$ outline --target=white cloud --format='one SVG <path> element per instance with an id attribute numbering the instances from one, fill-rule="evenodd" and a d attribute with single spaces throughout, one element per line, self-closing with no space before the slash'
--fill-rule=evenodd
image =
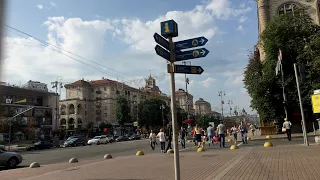
<path id="1" fill-rule="evenodd" d="M 199 85 L 200 83 L 203 87 L 208 88 L 216 81 L 216 79 L 209 77 L 208 78 L 204 80 L 199 82 Z"/>
<path id="2" fill-rule="evenodd" d="M 227 19 L 232 16 L 237 16 L 245 14 L 252 10 L 251 7 L 240 6 L 240 8 L 232 8 L 232 4 L 230 0 L 212 0 L 206 7 L 206 9 L 208 9 L 212 11 L 212 13 L 216 18 L 221 19 Z"/>
<path id="3" fill-rule="evenodd" d="M 56 7 L 56 4 L 52 1 L 50 1 L 50 5 L 53 7 Z"/>
<path id="4" fill-rule="evenodd" d="M 37 8 L 41 10 L 42 8 L 43 10 L 43 5 L 39 4 L 35 6 L 37 7 Z"/>
<path id="5" fill-rule="evenodd" d="M 239 23 L 245 23 L 243 22 L 247 21 L 248 17 L 244 16 L 241 16 L 239 20 Z"/>
<path id="6" fill-rule="evenodd" d="M 235 75 L 231 76 L 229 76 L 229 77 L 225 82 L 225 86 L 230 87 L 239 87 L 243 86 L 243 78 L 244 78 L 242 74 L 240 75 L 233 76 Z"/>
<path id="7" fill-rule="evenodd" d="M 242 25 L 239 25 L 237 28 L 237 30 L 243 32 L 244 30 Z"/>

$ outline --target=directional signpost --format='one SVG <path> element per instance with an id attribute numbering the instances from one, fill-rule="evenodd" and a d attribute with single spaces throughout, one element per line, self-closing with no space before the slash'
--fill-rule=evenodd
<path id="1" fill-rule="evenodd" d="M 208 42 L 208 38 L 207 40 L 206 38 L 202 36 L 203 37 L 199 37 L 191 39 L 180 41 L 173 43 L 175 44 L 175 48 L 176 50 L 187 49 L 196 47 L 203 46 Z"/>
<path id="2" fill-rule="evenodd" d="M 194 59 L 199 58 L 206 57 L 209 52 L 206 48 L 201 48 L 199 49 L 192 50 L 181 52 L 177 52 L 176 55 L 176 61 L 181 61 L 190 59 Z"/>
<path id="3" fill-rule="evenodd" d="M 204 36 L 191 39 L 180 41 L 173 43 L 172 38 L 178 36 L 178 24 L 173 20 L 169 20 L 167 21 L 161 22 L 161 35 L 155 33 L 153 37 L 158 44 L 155 48 L 156 54 L 167 60 L 168 62 L 167 70 L 171 77 L 170 83 L 171 87 L 171 102 L 172 122 L 172 126 L 174 147 L 174 160 L 175 180 L 180 180 L 180 169 L 179 156 L 178 135 L 176 106 L 175 89 L 175 73 L 191 74 L 195 74 L 199 75 L 203 73 L 204 69 L 200 66 L 176 65 L 175 66 L 174 62 L 205 57 L 208 55 L 209 51 L 205 48 L 201 48 L 190 50 L 185 50 L 187 49 L 199 47 L 204 45 L 209 41 Z M 189 99 L 185 103 L 190 104 Z"/>

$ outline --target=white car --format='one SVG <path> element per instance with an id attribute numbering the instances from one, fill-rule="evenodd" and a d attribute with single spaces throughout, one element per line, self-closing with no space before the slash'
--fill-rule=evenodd
<path id="1" fill-rule="evenodd" d="M 96 144 L 97 145 L 103 144 L 107 144 L 109 141 L 107 137 L 108 136 L 103 135 L 101 136 L 96 136 L 88 141 L 87 144 L 90 145 Z"/>

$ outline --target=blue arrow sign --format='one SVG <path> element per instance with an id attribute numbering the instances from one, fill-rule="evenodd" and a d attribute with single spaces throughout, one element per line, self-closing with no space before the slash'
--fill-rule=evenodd
<path id="1" fill-rule="evenodd" d="M 203 37 L 199 37 L 191 39 L 175 42 L 175 46 L 176 50 L 186 49 L 191 48 L 202 46 L 203 46 L 208 42 L 208 38 L 207 40 L 206 38 L 202 36 Z"/>
<path id="2" fill-rule="evenodd" d="M 194 59 L 199 58 L 206 57 L 209 52 L 206 48 L 201 48 L 193 50 L 192 50 L 181 52 L 176 52 L 176 61 L 181 61 L 190 59 Z"/>
<path id="3" fill-rule="evenodd" d="M 155 41 L 163 47 L 167 49 L 168 50 L 170 50 L 169 46 L 169 42 L 167 40 L 157 33 L 155 33 L 153 37 L 154 37 Z"/>
<path id="4" fill-rule="evenodd" d="M 180 65 L 175 65 L 174 69 L 174 73 L 192 74 L 197 74 L 199 75 L 203 73 L 204 71 L 202 67 L 200 66 L 196 66 Z M 168 72 L 170 72 L 170 66 L 168 66 Z"/>
<path id="5" fill-rule="evenodd" d="M 170 53 L 160 46 L 158 45 L 156 45 L 155 48 L 156 53 L 160 56 L 169 61 L 170 59 Z"/>

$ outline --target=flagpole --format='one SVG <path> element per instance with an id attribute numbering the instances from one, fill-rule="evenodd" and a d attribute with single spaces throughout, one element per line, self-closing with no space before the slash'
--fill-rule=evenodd
<path id="1" fill-rule="evenodd" d="M 281 73 L 282 79 L 282 83 L 283 97 L 283 102 L 284 108 L 286 119 L 288 119 L 287 111 L 286 104 L 287 101 L 286 100 L 285 88 L 284 83 L 284 76 L 282 62 L 281 61 L 283 60 L 280 60 Z"/>

